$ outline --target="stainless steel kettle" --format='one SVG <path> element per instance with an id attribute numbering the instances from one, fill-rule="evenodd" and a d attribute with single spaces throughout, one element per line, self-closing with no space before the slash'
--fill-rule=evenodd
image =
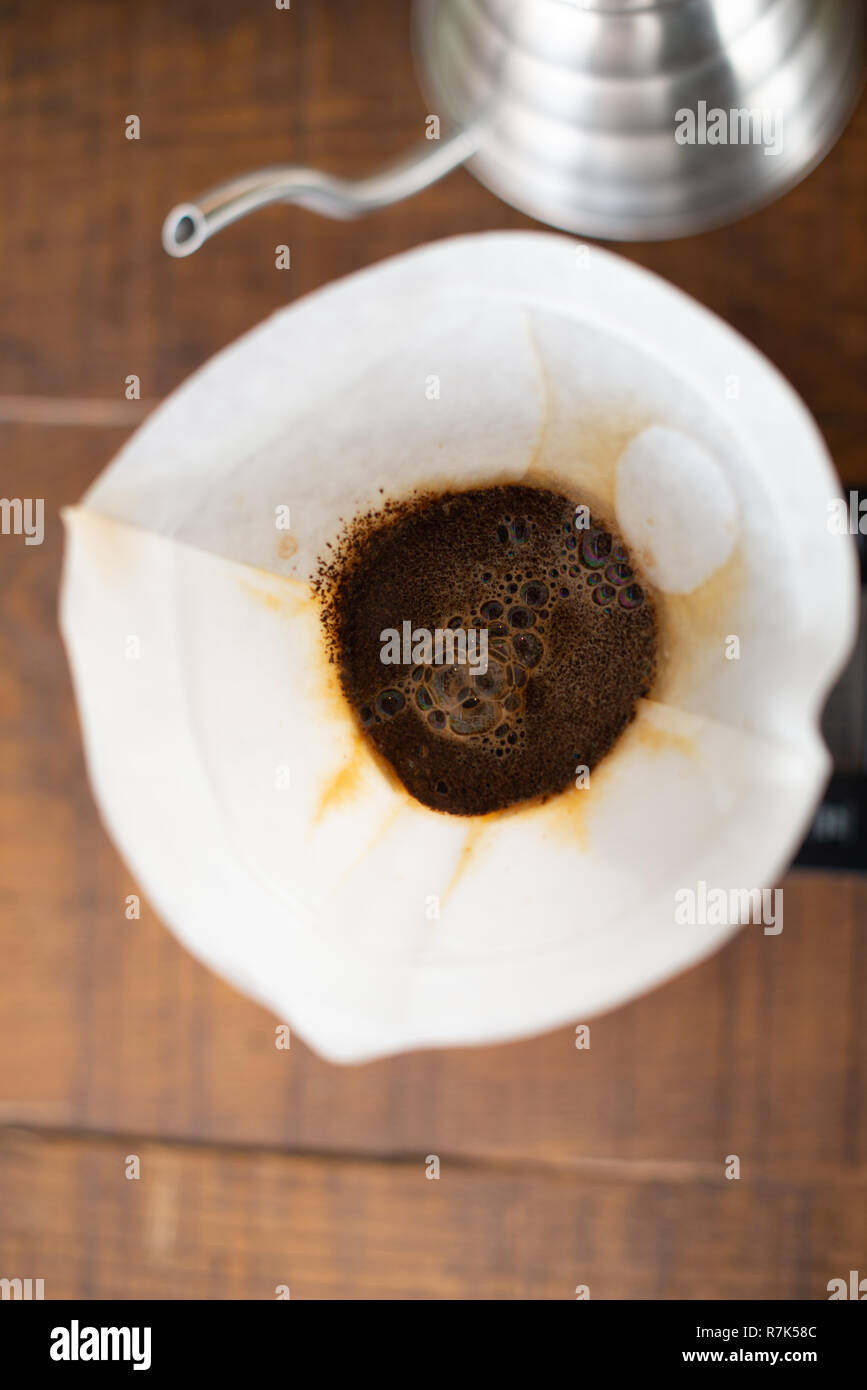
<path id="1" fill-rule="evenodd" d="M 266 204 L 292 201 L 333 217 L 352 217 L 410 195 L 462 163 L 503 200 L 543 222 L 588 236 L 618 240 L 672 238 L 729 222 L 782 194 L 806 175 L 832 147 L 861 90 L 865 17 L 860 0 L 416 0 L 413 43 L 422 87 L 445 131 L 371 176 L 351 181 L 294 165 L 256 170 L 172 210 L 163 227 L 163 245 L 173 256 L 188 256 L 219 228 Z"/>

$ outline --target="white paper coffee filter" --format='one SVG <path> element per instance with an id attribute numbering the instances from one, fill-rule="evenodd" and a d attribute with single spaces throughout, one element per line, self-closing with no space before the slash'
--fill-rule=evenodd
<path id="1" fill-rule="evenodd" d="M 781 377 L 729 328 L 657 279 L 606 253 L 552 235 L 507 233 L 455 239 L 416 251 L 333 286 L 280 313 L 212 360 L 146 422 L 67 519 L 68 543 L 61 608 L 94 788 L 108 826 L 150 899 L 191 950 L 274 1010 L 328 1057 L 352 1061 L 416 1046 L 500 1040 L 586 1017 L 635 994 L 710 952 L 734 927 L 675 924 L 674 893 L 701 880 L 727 888 L 769 887 L 808 823 L 828 766 L 815 715 L 854 634 L 855 586 L 852 546 L 826 529 L 827 502 L 839 488 L 811 419 Z M 587 789 L 570 790 L 543 806 L 470 820 L 431 812 L 412 800 L 374 761 L 335 680 L 310 584 L 317 560 L 355 513 L 420 488 L 463 487 L 508 479 L 556 483 L 616 516 L 644 564 L 691 591 L 662 594 L 663 676 Z M 291 508 L 291 530 L 274 525 L 279 506 Z M 724 655 L 729 636 L 740 639 L 738 660 Z M 647 537 L 664 537 L 660 561 Z"/>

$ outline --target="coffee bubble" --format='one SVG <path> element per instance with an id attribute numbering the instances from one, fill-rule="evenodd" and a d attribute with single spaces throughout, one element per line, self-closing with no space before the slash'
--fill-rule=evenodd
<path id="1" fill-rule="evenodd" d="M 530 581 L 524 584 L 520 592 L 520 599 L 532 609 L 539 609 L 543 608 L 548 599 L 549 593 L 548 587 L 540 581 Z"/>
<path id="2" fill-rule="evenodd" d="M 541 641 L 534 633 L 519 633 L 514 636 L 513 641 L 515 651 L 524 667 L 533 667 L 541 660 L 543 649 Z"/>
<path id="3" fill-rule="evenodd" d="M 628 609 L 634 609 L 639 607 L 644 601 L 644 592 L 639 584 L 631 584 L 626 588 L 622 589 L 619 594 L 619 602 L 622 607 Z"/>
<path id="4" fill-rule="evenodd" d="M 611 548 L 611 536 L 605 531 L 598 529 L 591 529 L 583 536 L 581 542 L 580 555 L 582 563 L 589 568 L 598 568 L 604 566 L 610 554 Z"/>
<path id="5" fill-rule="evenodd" d="M 384 691 L 377 697 L 376 704 L 377 712 L 389 719 L 402 710 L 405 704 L 405 699 L 402 693 L 396 689 L 389 689 Z"/>
<path id="6" fill-rule="evenodd" d="M 604 583 L 593 590 L 593 598 L 594 602 L 601 606 L 609 604 L 616 597 L 616 590 L 612 585 Z"/>
<path id="7" fill-rule="evenodd" d="M 449 716 L 449 725 L 453 732 L 462 736 L 481 733 L 491 729 L 498 721 L 499 715 L 496 706 L 490 702 L 471 697 L 463 703 L 459 710 Z"/>
<path id="8" fill-rule="evenodd" d="M 606 579 L 612 584 L 619 587 L 627 583 L 633 578 L 633 572 L 630 566 L 623 562 L 618 562 L 607 565 L 604 572 Z"/>
<path id="9" fill-rule="evenodd" d="M 536 621 L 536 616 L 534 612 L 528 608 L 520 606 L 515 606 L 509 610 L 508 617 L 509 625 L 513 628 L 522 630 L 532 627 Z"/>

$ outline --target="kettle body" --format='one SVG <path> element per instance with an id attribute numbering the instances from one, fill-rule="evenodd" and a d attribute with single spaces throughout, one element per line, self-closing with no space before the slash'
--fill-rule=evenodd
<path id="1" fill-rule="evenodd" d="M 620 240 L 672 238 L 728 222 L 777 197 L 808 174 L 834 143 L 855 104 L 861 84 L 864 11 L 858 0 L 416 0 L 414 46 L 420 78 L 433 110 L 460 127 L 482 108 L 488 112 L 486 136 L 468 166 L 500 198 L 545 223 L 590 236 Z"/>

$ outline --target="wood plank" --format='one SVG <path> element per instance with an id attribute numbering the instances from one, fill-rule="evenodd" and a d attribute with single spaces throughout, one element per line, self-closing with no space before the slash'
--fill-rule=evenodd
<path id="1" fill-rule="evenodd" d="M 747 1177 L 726 1181 L 719 1167 L 686 1180 L 654 1173 L 636 1180 L 511 1167 L 469 1167 L 442 1157 L 439 1180 L 426 1178 L 428 1150 L 401 1162 L 384 1163 L 111 1139 L 8 1133 L 0 1135 L 0 1267 L 6 1277 L 44 1278 L 46 1298 L 274 1299 L 278 1285 L 288 1285 L 292 1299 L 574 1299 L 577 1285 L 588 1286 L 591 1299 L 827 1299 L 827 1281 L 860 1266 L 867 1241 L 865 1187 Z M 125 1177 L 129 1155 L 140 1158 L 140 1179 Z"/>

